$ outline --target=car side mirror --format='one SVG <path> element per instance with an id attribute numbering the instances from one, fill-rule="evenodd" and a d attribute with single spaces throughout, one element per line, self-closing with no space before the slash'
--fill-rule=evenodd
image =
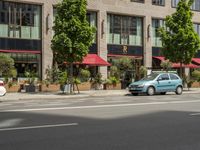
<path id="1" fill-rule="evenodd" d="M 163 79 L 158 78 L 157 80 L 158 82 L 162 80 Z"/>

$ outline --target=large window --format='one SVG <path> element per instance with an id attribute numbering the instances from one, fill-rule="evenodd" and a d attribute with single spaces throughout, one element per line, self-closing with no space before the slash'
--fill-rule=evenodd
<path id="1" fill-rule="evenodd" d="M 92 12 L 88 11 L 87 14 L 87 21 L 89 22 L 90 26 L 92 26 L 96 28 L 97 28 L 97 13 L 96 12 Z M 94 37 L 95 35 L 93 43 L 96 43 L 97 39 L 97 30 L 95 34 Z"/>
<path id="2" fill-rule="evenodd" d="M 200 24 L 198 24 L 194 23 L 193 26 L 194 24 L 194 29 L 199 36 L 200 36 Z"/>
<path id="3" fill-rule="evenodd" d="M 31 39 L 41 39 L 41 6 L 37 5 L 35 5 L 16 3 L 10 2 L 0 1 L 0 37 L 12 38 Z"/>
<path id="4" fill-rule="evenodd" d="M 142 46 L 142 18 L 138 17 L 122 16 L 118 15 L 108 14 L 107 19 L 107 43 L 110 44 L 114 44 L 129 45 Z"/>
<path id="5" fill-rule="evenodd" d="M 163 6 L 165 5 L 165 0 L 152 0 L 152 4 L 154 5 L 158 5 Z"/>
<path id="6" fill-rule="evenodd" d="M 192 10 L 200 11 L 200 0 L 194 0 L 194 2 L 192 6 L 191 7 Z M 172 0 L 172 7 L 177 7 L 178 4 L 180 0 Z"/>
<path id="7" fill-rule="evenodd" d="M 152 46 L 155 47 L 162 47 L 162 43 L 160 39 L 160 37 L 158 33 L 158 30 L 159 28 L 164 26 L 164 20 L 160 19 L 152 19 Z"/>

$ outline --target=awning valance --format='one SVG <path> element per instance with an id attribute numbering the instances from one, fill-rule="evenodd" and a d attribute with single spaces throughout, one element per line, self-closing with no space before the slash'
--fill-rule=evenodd
<path id="1" fill-rule="evenodd" d="M 192 62 L 194 62 L 196 64 L 200 65 L 200 58 L 192 58 Z"/>
<path id="2" fill-rule="evenodd" d="M 125 55 L 111 54 L 106 55 L 109 57 L 126 57 L 138 59 L 142 59 L 142 56 L 137 56 L 129 55 Z"/>
<path id="3" fill-rule="evenodd" d="M 0 50 L 0 52 L 7 53 L 24 53 L 37 54 L 41 54 L 41 51 L 37 50 Z"/>
<path id="4" fill-rule="evenodd" d="M 200 66 L 198 66 L 194 64 L 190 63 L 191 64 L 183 64 L 182 67 L 187 68 L 200 68 Z M 161 61 L 164 61 L 165 59 L 165 57 L 159 56 L 154 56 L 152 57 Z M 180 68 L 181 67 L 180 63 L 173 63 L 172 66 L 174 68 Z M 194 59 L 194 58 L 193 57 L 193 59 Z"/>
<path id="5" fill-rule="evenodd" d="M 86 54 L 88 55 L 84 57 L 82 62 L 81 63 L 77 63 L 77 64 L 81 64 L 93 66 L 111 66 L 111 64 L 106 61 L 96 54 Z"/>

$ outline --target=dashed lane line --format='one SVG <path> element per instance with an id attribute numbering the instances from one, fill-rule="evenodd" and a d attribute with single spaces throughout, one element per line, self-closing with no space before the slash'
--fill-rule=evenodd
<path id="1" fill-rule="evenodd" d="M 30 126 L 20 127 L 8 128 L 4 128 L 0 129 L 0 131 L 7 131 L 22 130 L 34 129 L 47 128 L 62 127 L 72 126 L 76 126 L 79 124 L 77 123 L 69 123 L 67 124 L 56 124 L 48 125 L 34 126 Z"/>
<path id="2" fill-rule="evenodd" d="M 128 103 L 124 104 L 117 104 L 99 105 L 83 106 L 65 107 L 43 108 L 27 109 L 21 109 L 5 110 L 1 110 L 0 113 L 3 112 L 22 112 L 39 111 L 56 110 L 62 110 L 79 109 L 84 109 L 101 108 L 105 108 L 118 107 L 122 107 L 137 106 L 154 105 L 159 105 L 172 104 L 176 104 L 193 103 L 199 103 L 200 101 L 200 100 L 190 100 L 188 101 L 175 101 L 161 102 L 157 102 L 141 103 L 135 103 L 129 104 L 131 103 L 127 104 Z"/>

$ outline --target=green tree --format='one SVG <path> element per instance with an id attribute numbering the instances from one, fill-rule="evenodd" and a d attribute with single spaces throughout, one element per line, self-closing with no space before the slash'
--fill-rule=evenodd
<path id="1" fill-rule="evenodd" d="M 122 57 L 122 58 L 114 60 L 113 63 L 114 66 L 116 66 L 119 72 L 120 76 L 120 77 L 123 81 L 127 72 L 133 70 L 133 66 L 134 68 L 133 64 L 132 59 L 131 59 L 127 57 Z"/>
<path id="2" fill-rule="evenodd" d="M 16 68 L 15 70 L 14 64 L 14 60 L 8 55 L 4 54 L 0 54 L 0 76 L 8 78 L 9 77 L 16 77 L 17 75 Z"/>
<path id="3" fill-rule="evenodd" d="M 84 56 L 86 56 L 88 53 L 89 48 L 91 45 L 94 37 L 95 29 L 94 27 L 91 27 L 86 19 L 86 7 L 87 3 L 86 0 L 64 0 L 56 6 L 57 12 L 54 23 L 56 23 L 55 24 L 53 28 L 55 32 L 54 36 L 52 40 L 52 49 L 55 55 L 54 58 L 57 63 L 60 64 L 67 61 L 69 63 L 70 67 L 70 73 L 69 80 L 70 78 L 70 83 L 73 84 L 73 63 L 76 62 L 81 62 Z M 71 88 L 70 92 L 72 93 L 73 88 Z"/>
<path id="4" fill-rule="evenodd" d="M 172 67 L 172 62 L 168 61 L 170 60 L 165 60 L 163 61 L 162 61 L 160 65 L 165 71 L 169 71 Z"/>
<path id="5" fill-rule="evenodd" d="M 182 65 L 185 64 L 189 64 L 199 48 L 200 44 L 200 40 L 198 35 L 194 30 L 192 19 L 193 14 L 190 8 L 194 0 L 180 0 L 177 7 L 176 12 L 171 15 L 167 16 L 165 19 L 165 27 L 161 28 L 159 34 L 160 32 L 161 39 L 163 46 L 162 52 L 166 59 L 169 59 L 169 61 L 177 63 L 180 63 L 181 67 L 180 72 L 180 76 L 183 76 Z"/>

